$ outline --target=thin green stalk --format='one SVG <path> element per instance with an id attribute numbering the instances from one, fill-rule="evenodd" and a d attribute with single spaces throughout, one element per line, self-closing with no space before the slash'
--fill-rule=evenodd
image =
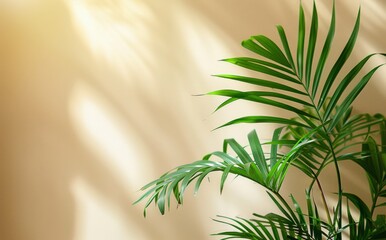
<path id="1" fill-rule="evenodd" d="M 332 139 L 328 139 L 328 143 L 330 147 L 334 162 L 334 164 L 336 172 L 338 184 L 338 204 L 337 208 L 338 212 L 338 229 L 341 229 L 342 225 L 342 187 L 341 176 L 339 167 L 338 163 L 333 146 L 331 140 Z M 338 233 L 337 236 L 337 238 L 338 240 L 342 238 L 342 233 Z"/>
<path id="2" fill-rule="evenodd" d="M 316 181 L 319 189 L 321 193 L 321 198 L 322 196 L 323 203 L 326 213 L 328 221 L 329 224 L 332 225 L 332 221 L 331 216 L 329 211 L 329 207 L 328 207 L 325 195 L 321 184 L 318 178 L 316 176 Z"/>
<path id="3" fill-rule="evenodd" d="M 338 163 L 337 159 L 332 142 L 330 138 L 325 139 L 327 140 L 334 163 L 338 184 L 338 207 L 337 205 L 339 219 L 338 220 L 338 229 L 341 229 L 342 225 L 342 186 L 340 169 Z M 321 172 L 323 166 L 328 159 L 327 156 L 323 161 L 320 168 L 318 170 L 313 181 L 310 186 L 312 186 L 316 180 L 318 184 L 320 184 L 317 178 Z M 326 134 L 328 134 L 328 132 L 326 128 L 325 129 L 325 124 L 321 119 L 322 127 Z M 338 232 L 337 237 L 337 239 L 341 239 L 342 234 Z M 318 115 L 319 116 L 320 116 L 318 111 L 316 111 Z M 327 204 L 326 202 L 325 209 L 326 207 L 328 208 Z"/>
<path id="4" fill-rule="evenodd" d="M 316 181 L 321 193 L 323 202 L 323 206 L 325 210 L 328 220 L 329 224 L 332 225 L 332 221 L 325 195 L 321 184 L 318 178 L 319 174 L 320 174 L 322 169 L 325 162 L 328 158 L 326 157 L 323 161 L 320 168 L 319 168 L 312 181 L 309 188 L 311 190 L 315 181 Z M 317 108 L 313 98 L 304 84 L 302 84 L 302 85 L 308 96 L 314 109 L 317 114 L 317 117 L 322 126 L 325 133 L 328 137 L 328 133 L 324 123 L 323 119 L 320 114 L 318 109 Z M 333 153 L 333 149 L 331 143 L 331 139 L 328 138 L 329 146 L 331 150 Z M 338 170 L 338 182 L 340 182 L 340 173 Z M 299 76 L 297 76 L 300 82 L 302 82 Z"/>
<path id="5" fill-rule="evenodd" d="M 375 209 L 376 208 L 379 195 L 380 190 L 378 188 L 378 190 L 375 195 L 372 199 L 372 205 L 370 213 L 370 216 L 373 217 Z"/>

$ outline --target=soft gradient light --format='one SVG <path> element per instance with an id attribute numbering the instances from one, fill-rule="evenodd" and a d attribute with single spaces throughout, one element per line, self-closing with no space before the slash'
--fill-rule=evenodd
<path id="1" fill-rule="evenodd" d="M 184 206 L 178 208 L 173 204 L 169 213 L 161 217 L 155 207 L 150 207 L 147 220 L 142 215 L 144 203 L 132 207 L 132 202 L 140 196 L 140 187 L 176 166 L 197 160 L 207 153 L 221 149 L 223 138 L 233 138 L 246 143 L 246 133 L 255 127 L 264 139 L 272 136 L 267 126 L 245 125 L 210 132 L 216 127 L 232 118 L 255 113 L 277 114 L 264 106 L 237 104 L 233 107 L 212 114 L 220 98 L 191 96 L 222 88 L 245 89 L 246 85 L 225 81 L 209 75 L 221 73 L 246 73 L 246 71 L 216 60 L 250 54 L 239 45 L 242 40 L 256 34 L 263 34 L 278 39 L 275 24 L 283 24 L 290 39 L 296 37 L 298 2 L 245 0 L 241 1 L 205 0 L 184 1 L 175 0 L 4 0 L 0 3 L 0 28 L 4 30 L 0 43 L 1 78 L 0 82 L 1 132 L 0 190 L 1 200 L 0 239 L 13 240 L 97 240 L 101 239 L 126 240 L 176 240 L 216 239 L 211 233 L 224 230 L 223 226 L 210 221 L 216 214 L 249 217 L 251 212 L 266 212 L 273 208 L 263 189 L 237 179 L 227 181 L 223 195 L 219 194 L 219 175 L 211 175 L 211 181 L 205 181 L 196 198 L 188 190 Z M 386 52 L 384 22 L 386 1 L 380 0 L 362 1 L 363 9 L 362 28 L 353 57 L 357 60 L 370 51 Z M 372 82 L 356 104 L 358 111 L 377 110 L 385 112 L 381 103 L 385 101 L 383 70 L 376 74 Z M 354 19 L 359 1 L 336 1 L 338 18 L 336 42 L 341 46 L 345 44 L 347 28 Z M 299 187 L 305 181 L 294 171 L 285 184 L 285 193 L 294 192 L 300 202 L 305 190 Z M 331 11 L 331 2 L 318 1 L 321 35 L 325 34 Z M 355 169 L 345 168 L 344 181 L 355 189 L 365 188 L 358 178 L 352 179 Z M 326 191 L 335 192 L 334 183 L 330 175 L 323 177 L 323 182 L 331 187 Z M 312 1 L 304 1 L 307 17 L 311 12 Z M 292 39 L 290 45 L 296 47 L 296 43 Z"/>
<path id="2" fill-rule="evenodd" d="M 100 0 L 71 0 L 67 2 L 75 26 L 81 36 L 96 58 L 108 64 L 110 68 L 114 68 L 121 74 L 127 77 L 127 73 L 133 70 L 137 70 L 146 71 L 146 62 L 152 56 L 148 48 L 144 45 L 148 39 L 152 37 L 149 31 L 149 23 L 154 21 L 152 12 L 147 7 L 144 2 L 135 0 L 112 0 L 108 1 Z"/>
<path id="3" fill-rule="evenodd" d="M 130 239 L 146 239 L 146 235 L 144 231 L 135 227 L 135 225 L 129 223 L 124 213 L 118 208 L 110 203 L 108 196 L 104 196 L 99 193 L 88 183 L 80 177 L 73 179 L 71 186 L 71 189 L 75 199 L 77 216 L 75 222 L 75 233 L 74 240 L 95 240 L 118 239 L 126 239 L 130 236 Z"/>
<path id="4" fill-rule="evenodd" d="M 139 152 L 142 148 L 136 142 L 131 135 L 130 129 L 128 129 L 119 115 L 104 98 L 104 97 L 82 81 L 75 84 L 69 100 L 69 111 L 74 127 L 87 148 L 96 154 L 97 159 L 109 168 L 116 174 L 125 186 L 127 186 L 127 191 L 135 191 L 137 187 L 141 184 L 141 176 L 145 173 L 152 174 L 152 167 L 143 157 Z"/>

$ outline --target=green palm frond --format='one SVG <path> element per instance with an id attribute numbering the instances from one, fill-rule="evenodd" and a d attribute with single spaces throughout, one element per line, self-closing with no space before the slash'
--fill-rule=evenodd
<path id="1" fill-rule="evenodd" d="M 220 194 L 222 191 L 226 180 L 230 174 L 244 177 L 257 183 L 273 192 L 278 192 L 284 180 L 291 161 L 296 157 L 298 152 L 307 145 L 313 143 L 306 137 L 294 143 L 291 141 L 276 141 L 277 134 L 274 134 L 272 142 L 261 144 L 256 131 L 253 131 L 248 134 L 248 139 L 250 148 L 249 152 L 234 139 L 225 139 L 224 144 L 223 151 L 217 151 L 207 155 L 201 160 L 189 164 L 183 165 L 163 175 L 158 179 L 148 184 L 141 189 L 146 192 L 135 203 L 139 202 L 147 198 L 147 202 L 145 205 L 145 215 L 146 209 L 152 202 L 156 203 L 161 213 L 164 214 L 166 207 L 170 208 L 171 198 L 173 195 L 178 204 L 182 204 L 185 190 L 196 179 L 194 191 L 196 193 L 205 177 L 210 173 L 219 171 L 222 172 L 220 187 Z M 287 154 L 283 155 L 277 153 L 267 156 L 263 150 L 264 146 L 269 144 L 272 145 L 271 149 L 275 149 L 275 145 L 284 145 L 289 143 L 294 146 Z M 229 150 L 233 150 L 234 154 L 229 153 Z M 271 156 L 276 155 L 276 157 Z"/>
<path id="2" fill-rule="evenodd" d="M 307 192 L 307 204 L 308 210 L 307 214 L 303 214 L 303 212 L 299 205 L 293 196 L 291 196 L 295 211 L 293 212 L 288 203 L 278 194 L 273 194 L 269 193 L 269 195 L 282 214 L 270 213 L 265 215 L 253 214 L 253 218 L 249 219 L 241 218 L 234 218 L 219 216 L 219 219 L 215 219 L 215 221 L 226 224 L 233 228 L 233 231 L 225 231 L 214 235 L 225 236 L 221 239 L 230 239 L 234 238 L 241 239 L 270 239 L 274 240 L 285 239 L 298 239 L 321 240 L 328 237 L 327 233 L 330 229 L 328 224 L 320 220 L 318 213 L 318 209 L 314 202 L 310 198 L 310 196 Z"/>
<path id="3" fill-rule="evenodd" d="M 231 218 L 223 216 L 217 216 L 220 218 L 214 220 L 214 221 L 228 225 L 236 230 L 231 231 L 227 231 L 215 234 L 213 235 L 219 236 L 223 236 L 222 240 L 229 239 L 241 239 L 262 240 L 267 240 L 282 239 L 280 229 L 275 226 L 272 222 L 268 222 L 268 225 L 264 224 L 260 222 L 255 222 L 242 218 Z"/>
<path id="4" fill-rule="evenodd" d="M 382 215 L 374 216 L 377 210 L 386 207 L 386 119 L 380 114 L 353 114 L 352 107 L 354 102 L 376 72 L 384 64 L 379 64 L 366 72 L 366 65 L 375 55 L 386 56 L 384 53 L 373 53 L 363 58 L 353 67 L 347 66 L 358 36 L 361 19 L 361 10 L 359 9 L 350 35 L 336 60 L 331 60 L 330 52 L 333 48 L 336 29 L 335 0 L 333 5 L 327 34 L 323 40 L 318 37 L 319 17 L 315 0 L 309 25 L 302 4 L 299 7 L 298 31 L 295 50 L 290 48 L 290 42 L 283 27 L 279 25 L 277 29 L 280 40 L 279 44 L 264 35 L 252 36 L 241 44 L 253 56 L 222 59 L 223 61 L 248 70 L 251 75 L 218 74 L 213 76 L 228 80 L 237 81 L 251 86 L 254 90 L 246 91 L 231 89 L 223 89 L 209 92 L 205 95 L 221 97 L 225 99 L 214 111 L 223 111 L 235 101 L 246 101 L 263 105 L 291 114 L 290 118 L 271 115 L 264 116 L 246 115 L 227 122 L 215 129 L 242 123 L 272 123 L 280 125 L 273 133 L 271 141 L 261 142 L 255 130 L 248 134 L 248 146 L 244 147 L 234 139 L 225 139 L 222 150 L 208 154 L 201 160 L 178 167 L 143 187 L 144 193 L 135 203 L 146 200 L 144 213 L 153 202 L 163 215 L 170 206 L 173 197 L 178 204 L 183 204 L 185 192 L 189 185 L 194 185 L 194 192 L 197 193 L 204 179 L 213 172 L 221 172 L 220 193 L 222 192 L 226 181 L 230 175 L 241 176 L 265 187 L 270 198 L 275 204 L 280 212 L 263 215 L 254 214 L 252 219 L 221 217 L 215 221 L 229 225 L 234 229 L 216 234 L 224 239 L 235 239 L 274 240 L 279 239 L 342 240 L 342 232 L 347 232 L 351 239 L 386 239 L 386 216 Z M 363 169 L 368 179 L 371 198 L 369 206 L 359 196 L 343 191 L 340 169 L 340 161 L 353 161 Z M 306 212 L 291 194 L 291 205 L 282 197 L 280 190 L 290 167 L 295 167 L 309 177 L 310 182 L 306 192 Z M 337 202 L 327 203 L 319 176 L 330 163 L 334 165 L 337 183 Z M 323 206 L 318 208 L 314 201 L 312 193 L 315 186 L 319 189 Z M 343 225 L 343 210 L 347 216 L 348 223 Z M 325 211 L 326 219 L 322 219 L 319 214 L 320 210 Z M 347 199 L 347 209 L 343 209 L 343 200 Z M 353 208 L 359 212 L 359 217 L 354 217 Z"/>
<path id="5" fill-rule="evenodd" d="M 383 152 L 383 144 L 380 148 L 374 139 L 370 137 L 363 145 L 362 150 L 362 158 L 357 158 L 353 160 L 364 169 L 366 173 L 368 181 L 371 194 L 372 202 L 372 206 L 370 212 L 371 217 L 374 213 L 375 209 L 381 207 L 386 207 L 386 202 L 384 198 L 386 191 L 386 152 Z M 384 128 L 385 124 L 383 120 L 382 125 Z"/>
<path id="6" fill-rule="evenodd" d="M 332 131 L 345 115 L 357 97 L 376 71 L 381 65 L 377 66 L 360 79 L 356 78 L 370 58 L 376 55 L 386 55 L 384 54 L 371 54 L 367 56 L 349 71 L 342 79 L 338 78 L 352 53 L 358 35 L 360 23 L 360 10 L 359 10 L 352 33 L 338 58 L 328 73 L 325 67 L 335 34 L 335 9 L 333 5 L 330 27 L 319 57 L 314 54 L 316 48 L 318 28 L 318 11 L 314 3 L 308 42 L 307 54 L 304 54 L 306 25 L 303 9 L 300 5 L 299 18 L 299 29 L 296 59 L 296 67 L 293 58 L 284 29 L 278 25 L 278 30 L 284 51 L 275 43 L 264 35 L 253 36 L 243 42 L 242 46 L 256 54 L 257 58 L 249 57 L 230 58 L 222 60 L 269 77 L 265 78 L 250 76 L 243 76 L 228 74 L 219 74 L 214 76 L 242 82 L 270 89 L 262 91 L 245 92 L 233 90 L 221 90 L 208 93 L 208 95 L 216 95 L 229 97 L 217 110 L 237 100 L 243 100 L 252 101 L 289 111 L 302 118 L 317 119 L 320 124 L 326 125 L 326 132 Z M 266 116 L 263 122 L 256 116 L 249 116 L 232 120 L 222 126 L 227 126 L 242 123 L 249 123 L 270 122 Z M 279 119 L 275 117 L 271 119 L 273 123 L 280 123 L 286 125 L 292 125 L 285 119 Z M 310 114 L 302 110 L 304 106 L 309 106 L 316 110 L 315 115 Z M 327 76 L 323 83 L 321 78 L 325 71 Z M 317 61 L 317 65 L 312 76 L 312 67 Z M 306 124 L 302 127 L 312 128 L 315 126 Z M 325 107 L 328 99 L 328 104 L 322 115 L 321 109 Z M 344 92 L 348 92 L 347 96 L 342 97 Z M 338 86 L 333 88 L 335 82 Z M 334 117 L 330 115 L 335 111 Z"/>
<path id="7" fill-rule="evenodd" d="M 386 215 L 378 215 L 376 219 L 373 224 L 374 224 L 373 230 L 371 234 L 370 235 L 369 239 L 376 240 L 386 239 Z"/>
<path id="8" fill-rule="evenodd" d="M 257 221 L 254 219 L 250 220 L 243 218 L 231 218 L 223 216 L 217 216 L 221 219 L 215 219 L 216 222 L 222 223 L 230 226 L 235 230 L 225 231 L 213 235 L 218 236 L 222 236 L 221 240 L 230 239 L 240 239 L 263 240 L 271 240 L 286 239 L 290 239 L 296 234 L 287 235 L 287 231 L 283 227 L 284 225 L 278 227 L 275 223 L 268 219 L 266 219 L 263 221 Z"/>

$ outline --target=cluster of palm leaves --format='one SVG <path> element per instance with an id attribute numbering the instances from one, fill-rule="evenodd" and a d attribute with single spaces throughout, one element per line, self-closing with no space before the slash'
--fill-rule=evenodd
<path id="1" fill-rule="evenodd" d="M 230 174 L 246 178 L 266 188 L 267 193 L 278 208 L 279 212 L 262 215 L 254 213 L 252 218 L 232 218 L 219 216 L 216 221 L 232 226 L 234 230 L 218 233 L 223 239 L 315 239 L 342 239 L 345 235 L 350 239 L 386 239 L 386 216 L 378 213 L 383 211 L 386 204 L 386 120 L 381 114 L 352 114 L 352 104 L 381 64 L 366 72 L 363 68 L 372 56 L 386 54 L 372 54 L 365 57 L 349 71 L 343 73 L 342 69 L 353 50 L 360 26 L 360 9 L 351 35 L 336 61 L 328 72 L 326 66 L 335 33 L 335 3 L 332 8 L 331 20 L 325 40 L 318 40 L 318 12 L 314 1 L 311 20 L 306 34 L 306 21 L 303 8 L 300 3 L 298 34 L 296 54 L 292 55 L 285 31 L 281 26 L 276 26 L 282 44 L 278 44 L 263 35 L 254 36 L 242 42 L 242 46 L 254 53 L 257 57 L 244 57 L 225 59 L 225 61 L 258 73 L 261 77 L 224 74 L 215 76 L 248 84 L 259 91 L 240 91 L 229 89 L 215 91 L 208 94 L 227 98 L 217 109 L 222 108 L 235 101 L 242 100 L 268 105 L 295 114 L 291 119 L 274 116 L 246 116 L 233 120 L 219 127 L 242 123 L 273 123 L 281 126 L 273 132 L 271 141 L 261 142 L 255 130 L 248 134 L 248 146 L 243 146 L 234 139 L 225 139 L 222 150 L 207 155 L 201 160 L 178 167 L 143 187 L 144 193 L 137 202 L 146 200 L 145 211 L 151 203 L 155 203 L 163 215 L 173 199 L 182 204 L 186 188 L 192 184 L 196 193 L 202 182 L 211 172 L 222 171 L 220 186 L 222 192 L 226 180 Z M 357 195 L 343 191 L 340 168 L 341 161 L 352 161 L 362 168 L 367 177 L 371 202 L 365 202 Z M 280 191 L 288 170 L 291 166 L 298 169 L 311 179 L 305 192 L 306 206 L 301 207 L 293 196 L 283 197 Z M 336 201 L 327 201 L 320 179 L 321 174 L 330 164 L 334 170 L 337 182 Z M 316 205 L 313 194 L 314 188 L 323 204 Z M 315 54 L 317 43 L 322 43 L 319 55 Z"/>

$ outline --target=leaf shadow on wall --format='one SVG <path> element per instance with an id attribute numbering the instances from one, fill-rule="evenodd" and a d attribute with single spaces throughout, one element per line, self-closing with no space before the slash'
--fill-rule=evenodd
<path id="1" fill-rule="evenodd" d="M 192 105 L 189 99 L 181 95 L 180 90 L 189 91 L 185 85 L 177 80 L 179 72 L 171 72 L 164 66 L 152 62 L 135 49 L 135 36 L 123 35 L 123 43 L 118 39 L 118 49 L 106 48 L 102 55 L 107 61 L 100 60 L 96 49 L 117 43 L 113 41 L 115 37 L 107 34 L 120 33 L 123 26 L 118 25 L 111 31 L 95 37 L 104 37 L 103 41 L 86 44 L 78 37 L 79 30 L 74 28 L 73 14 L 63 2 L 42 2 L 38 4 L 1 14 L 3 27 L 9 33 L 2 41 L 2 50 L 3 77 L 1 83 L 4 92 L 1 96 L 3 129 L 2 148 L 2 179 L 3 211 L 2 237 L 9 239 L 107 239 L 109 234 L 117 237 L 113 239 L 126 239 L 134 234 L 142 239 L 168 239 L 172 236 L 184 236 L 188 234 L 193 239 L 204 238 L 209 234 L 202 232 L 202 222 L 194 217 L 189 219 L 189 224 L 180 217 L 160 223 L 143 226 L 144 220 L 136 220 L 142 216 L 141 209 L 129 206 L 135 198 L 131 175 L 140 174 L 134 161 L 140 163 L 147 160 L 133 158 L 129 149 L 137 145 L 135 157 L 147 154 L 148 158 L 158 160 L 163 172 L 175 166 L 171 159 L 194 158 L 199 148 L 201 127 L 184 108 Z M 168 79 L 167 84 L 155 80 L 160 76 L 147 75 L 143 77 L 136 72 L 149 69 L 157 73 L 164 79 Z M 184 125 L 178 122 L 182 119 L 189 123 L 192 134 L 188 136 L 183 133 Z M 111 50 L 132 54 L 128 56 L 118 55 L 118 61 L 107 53 Z M 161 55 L 170 56 L 169 50 L 162 44 Z M 171 92 L 177 92 L 177 98 L 167 97 Z M 166 37 L 170 36 L 168 28 L 156 31 L 166 31 Z M 148 172 L 152 172 L 152 167 L 145 164 Z M 171 56 L 173 62 L 178 64 L 179 60 Z M 140 150 L 141 143 L 146 146 L 144 150 Z M 150 83 L 142 83 L 150 78 Z M 130 164 L 122 162 L 126 159 Z"/>
<path id="2" fill-rule="evenodd" d="M 11 239 L 108 239 L 110 234 L 119 239 L 126 239 L 135 233 L 142 239 L 153 239 L 157 236 L 166 239 L 167 223 L 160 224 L 144 229 L 136 219 L 142 216 L 141 210 L 129 207 L 134 199 L 132 185 L 122 180 L 122 174 L 117 169 L 114 157 L 120 160 L 128 155 L 126 149 L 121 153 L 114 152 L 116 148 L 109 146 L 99 152 L 85 143 L 84 135 L 78 132 L 76 120 L 84 120 L 83 115 L 77 118 L 70 114 L 96 113 L 96 119 L 86 119 L 89 125 L 98 127 L 100 123 L 112 124 L 117 122 L 132 129 L 131 135 L 139 136 L 144 135 L 141 130 L 147 127 L 136 120 L 130 121 L 132 104 L 125 105 L 125 101 L 116 97 L 133 96 L 125 84 L 125 89 L 117 92 L 109 92 L 121 87 L 120 82 L 115 88 L 106 90 L 102 84 L 115 84 L 114 79 L 123 77 L 113 76 L 115 71 L 104 69 L 78 37 L 65 4 L 55 1 L 15 10 L 15 12 L 2 14 L 4 29 L 9 33 L 2 41 L 2 53 L 3 76 L 1 81 L 2 89 L 2 160 L 2 193 L 4 204 L 2 204 L 2 238 Z M 144 144 L 152 146 L 152 158 L 165 158 L 164 153 L 157 149 L 158 144 L 150 140 Z M 119 119 L 110 121 L 109 116 L 97 115 L 104 112 L 117 113 Z M 99 219 L 98 225 L 90 226 L 90 215 Z M 115 223 L 113 218 L 120 218 L 120 226 L 110 226 L 109 222 Z M 89 139 L 93 147 L 101 143 L 100 139 Z M 184 234 L 186 229 L 181 228 L 171 231 L 180 235 Z M 108 104 L 103 106 L 91 101 L 93 96 L 97 96 L 96 100 Z M 159 114 L 158 121 L 168 122 L 170 120 Z M 195 237 L 200 236 L 198 232 L 199 227 L 194 227 Z M 119 134 L 120 129 L 113 128 L 113 134 Z M 190 151 L 182 145 L 180 152 Z M 90 129 L 104 133 L 105 129 Z M 160 112 L 157 105 L 150 108 Z M 129 161 L 141 161 L 141 159 L 125 159 Z M 193 220 L 189 222 L 191 226 L 198 223 Z M 173 138 L 171 130 L 166 137 Z M 123 139 L 120 143 L 124 148 L 126 143 Z M 93 235 L 92 231 L 102 234 L 98 236 Z M 116 139 L 111 139 L 113 146 Z M 119 138 L 123 135 L 112 135 Z M 90 198 L 95 201 L 86 202 Z M 104 139 L 107 144 L 110 139 Z M 91 136 L 102 137 L 97 134 Z M 94 229 L 99 226 L 103 229 Z M 150 118 L 155 116 L 144 116 Z"/>

